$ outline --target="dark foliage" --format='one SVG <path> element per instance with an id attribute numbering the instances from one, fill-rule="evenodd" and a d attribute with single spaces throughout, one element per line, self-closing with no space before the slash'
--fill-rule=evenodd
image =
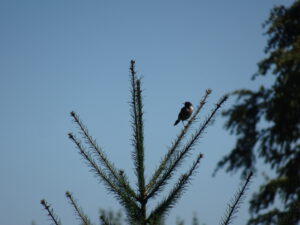
<path id="1" fill-rule="evenodd" d="M 290 7 L 278 6 L 273 8 L 268 19 L 264 25 L 267 30 L 268 42 L 265 50 L 266 58 L 258 63 L 258 72 L 254 75 L 253 80 L 259 76 L 274 76 L 274 82 L 270 87 L 262 86 L 257 91 L 247 90 L 238 90 L 233 93 L 237 98 L 237 103 L 223 114 L 228 118 L 225 126 L 231 133 L 237 135 L 236 145 L 229 154 L 224 157 L 217 165 L 217 169 L 225 167 L 228 172 L 242 171 L 242 175 L 246 175 L 248 171 L 257 169 L 256 162 L 258 157 L 268 164 L 275 175 L 273 178 L 267 178 L 257 193 L 253 195 L 250 205 L 252 217 L 248 222 L 249 225 L 261 224 L 266 225 L 280 224 L 287 225 L 296 225 L 300 223 L 300 100 L 300 1 L 296 0 Z"/>

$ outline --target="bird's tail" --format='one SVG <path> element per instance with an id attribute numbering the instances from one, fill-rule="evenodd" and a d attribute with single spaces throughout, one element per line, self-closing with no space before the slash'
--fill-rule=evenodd
<path id="1" fill-rule="evenodd" d="M 181 120 L 177 119 L 174 124 L 175 127 L 180 121 Z"/>

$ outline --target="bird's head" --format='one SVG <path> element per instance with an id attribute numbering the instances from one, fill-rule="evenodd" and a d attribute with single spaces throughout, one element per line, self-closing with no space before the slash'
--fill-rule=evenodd
<path id="1" fill-rule="evenodd" d="M 191 102 L 186 102 L 184 103 L 185 107 L 189 107 L 193 106 Z"/>

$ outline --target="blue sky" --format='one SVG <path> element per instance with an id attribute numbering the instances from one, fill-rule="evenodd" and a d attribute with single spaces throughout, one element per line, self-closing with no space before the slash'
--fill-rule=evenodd
<path id="1" fill-rule="evenodd" d="M 98 208 L 120 209 L 118 203 L 92 175 L 67 137 L 67 133 L 76 129 L 69 115 L 72 110 L 76 111 L 116 166 L 126 170 L 134 184 L 133 167 L 130 156 L 132 148 L 130 142 L 131 135 L 128 103 L 129 99 L 129 63 L 132 58 L 136 60 L 138 74 L 143 76 L 145 108 L 146 167 L 149 176 L 176 136 L 181 127 L 172 127 L 182 103 L 187 100 L 197 104 L 207 87 L 213 90 L 202 119 L 208 114 L 216 101 L 224 94 L 239 88 L 257 88 L 260 83 L 270 84 L 271 78 L 259 78 L 254 82 L 249 79 L 256 70 L 256 63 L 264 57 L 263 50 L 267 39 L 263 35 L 262 23 L 267 19 L 271 8 L 276 4 L 291 4 L 293 0 L 245 1 L 236 0 L 222 1 L 195 0 L 187 1 L 136 1 L 66 0 L 62 1 L 30 0 L 0 0 L 0 101 L 1 107 L 0 152 L 0 225 L 30 224 L 34 220 L 38 225 L 50 224 L 38 201 L 45 197 L 52 205 L 64 224 L 76 223 L 73 211 L 64 196 L 65 191 L 71 191 L 93 221 L 98 222 Z M 223 129 L 224 119 L 219 115 L 201 140 L 194 153 L 202 152 L 205 156 L 195 177 L 183 197 L 170 213 L 166 224 L 175 224 L 176 216 L 185 219 L 189 224 L 194 211 L 201 221 L 208 225 L 218 223 L 240 182 L 238 174 L 226 174 L 221 171 L 213 178 L 212 173 L 218 161 L 233 148 L 235 138 Z M 249 212 L 245 202 L 234 224 L 245 224 Z M 256 190 L 263 178 L 258 173 L 251 186 L 251 192 Z M 223 108 L 228 108 L 234 102 L 230 99 Z M 188 165 L 193 161 L 187 160 Z"/>

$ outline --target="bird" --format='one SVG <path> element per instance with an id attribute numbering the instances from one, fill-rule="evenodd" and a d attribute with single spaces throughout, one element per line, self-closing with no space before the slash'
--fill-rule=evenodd
<path id="1" fill-rule="evenodd" d="M 192 103 L 187 101 L 187 102 L 184 103 L 184 107 L 182 107 L 179 114 L 178 113 L 178 118 L 175 122 L 174 125 L 175 126 L 181 121 L 187 120 L 192 114 L 193 112 L 193 107 Z"/>

